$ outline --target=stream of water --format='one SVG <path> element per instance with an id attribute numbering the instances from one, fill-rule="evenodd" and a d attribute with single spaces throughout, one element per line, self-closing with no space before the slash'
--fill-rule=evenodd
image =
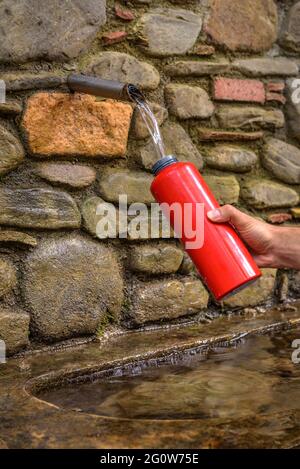
<path id="1" fill-rule="evenodd" d="M 165 151 L 164 145 L 159 126 L 157 120 L 148 103 L 146 99 L 138 89 L 133 86 L 129 87 L 129 93 L 132 100 L 136 105 L 139 112 L 147 128 L 152 140 L 157 156 L 158 160 L 166 156 Z"/>

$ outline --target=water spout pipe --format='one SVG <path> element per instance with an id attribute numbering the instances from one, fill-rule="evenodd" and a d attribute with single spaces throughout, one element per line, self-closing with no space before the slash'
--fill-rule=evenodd
<path id="1" fill-rule="evenodd" d="M 97 77 L 73 74 L 68 76 L 67 82 L 69 89 L 75 92 L 84 93 L 105 98 L 112 99 L 130 101 L 134 101 L 137 95 L 141 98 L 143 98 L 142 94 L 134 85 L 110 80 L 105 80 Z"/>

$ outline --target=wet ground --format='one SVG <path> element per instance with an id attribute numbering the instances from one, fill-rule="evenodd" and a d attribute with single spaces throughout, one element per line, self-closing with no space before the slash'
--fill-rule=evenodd
<path id="1" fill-rule="evenodd" d="M 9 447 L 108 448 L 213 448 L 296 447 L 300 445 L 300 364 L 292 363 L 293 341 L 300 338 L 300 305 L 288 311 L 271 310 L 263 314 L 225 317 L 217 319 L 208 324 L 199 324 L 149 332 L 134 332 L 114 338 L 103 344 L 93 343 L 78 348 L 33 355 L 11 360 L 5 365 L 0 365 L 0 445 Z"/>

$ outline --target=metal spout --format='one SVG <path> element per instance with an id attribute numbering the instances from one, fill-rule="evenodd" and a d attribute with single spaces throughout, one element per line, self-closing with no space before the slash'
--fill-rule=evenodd
<path id="1" fill-rule="evenodd" d="M 99 96 L 105 98 L 128 101 L 135 101 L 138 94 L 140 98 L 144 99 L 142 94 L 134 85 L 121 83 L 117 81 L 107 80 L 95 77 L 89 76 L 72 74 L 68 77 L 67 82 L 68 86 L 70 90 L 82 93 L 90 94 L 95 96 Z"/>

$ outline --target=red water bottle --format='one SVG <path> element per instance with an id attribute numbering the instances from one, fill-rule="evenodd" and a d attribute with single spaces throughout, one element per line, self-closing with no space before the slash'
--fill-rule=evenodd
<path id="1" fill-rule="evenodd" d="M 204 232 L 204 239 L 202 247 L 190 249 L 191 241 L 185 233 L 186 218 L 184 215 L 179 223 L 181 226 L 180 237 L 187 252 L 194 263 L 204 283 L 214 296 L 216 300 L 220 301 L 236 293 L 260 277 L 261 273 L 249 252 L 231 225 L 226 223 L 215 224 L 208 219 L 206 215 L 208 211 L 213 210 L 220 207 L 213 194 L 195 166 L 191 163 L 179 162 L 174 156 L 167 156 L 156 163 L 153 168 L 155 178 L 151 186 L 151 192 L 158 203 L 162 205 L 162 210 L 169 220 L 172 227 L 178 226 L 178 220 L 176 220 L 176 212 L 166 210 L 166 206 L 170 207 L 174 204 L 180 205 L 184 214 L 184 207 L 188 205 L 193 207 L 192 218 L 196 216 L 195 207 L 201 203 L 205 220 L 202 220 Z M 195 219 L 192 224 L 195 228 Z"/>

